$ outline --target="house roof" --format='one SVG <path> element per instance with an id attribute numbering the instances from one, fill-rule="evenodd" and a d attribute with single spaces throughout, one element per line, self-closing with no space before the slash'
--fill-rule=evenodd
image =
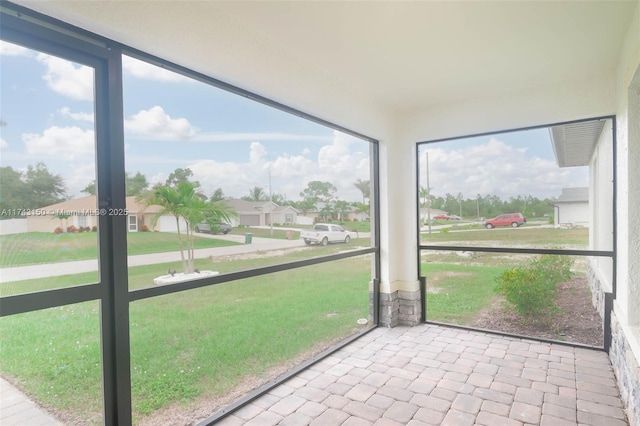
<path id="1" fill-rule="evenodd" d="M 297 212 L 297 210 L 291 206 L 280 206 L 274 203 L 267 201 L 248 201 L 240 199 L 228 199 L 224 201 L 237 213 L 250 214 L 254 214 L 274 212 L 282 212 L 291 209 Z M 273 207 L 269 208 L 270 203 Z"/>
<path id="2" fill-rule="evenodd" d="M 88 195 L 83 197 L 68 200 L 48 206 L 42 207 L 43 210 L 55 210 L 78 211 L 90 211 L 97 208 L 96 195 Z M 155 205 L 146 206 L 142 203 L 137 201 L 135 196 L 128 196 L 126 199 L 126 207 L 129 213 L 157 213 L 161 211 L 163 207 Z"/>
<path id="3" fill-rule="evenodd" d="M 594 120 L 592 121 L 580 122 L 554 126 L 549 129 L 556 160 L 559 167 L 564 167 L 585 166 L 589 164 L 593 153 L 605 124 L 606 120 Z"/>
<path id="4" fill-rule="evenodd" d="M 589 187 L 575 187 L 573 188 L 562 188 L 562 192 L 560 196 L 554 201 L 557 203 L 568 203 L 589 202 Z"/>

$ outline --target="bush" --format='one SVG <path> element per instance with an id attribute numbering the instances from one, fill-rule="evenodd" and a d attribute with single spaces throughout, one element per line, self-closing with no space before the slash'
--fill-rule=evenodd
<path id="1" fill-rule="evenodd" d="M 144 224 L 141 227 L 141 232 L 150 232 L 150 230 L 148 226 Z"/>
<path id="2" fill-rule="evenodd" d="M 93 227 L 92 225 L 91 231 L 93 232 L 97 232 L 97 227 L 95 224 Z"/>
<path id="3" fill-rule="evenodd" d="M 76 233 L 78 232 L 78 228 L 73 225 L 67 227 L 67 233 Z"/>
<path id="4" fill-rule="evenodd" d="M 506 297 L 507 301 L 514 306 L 519 315 L 535 322 L 544 323 L 548 322 L 553 314 L 557 313 L 559 309 L 556 304 L 557 283 L 565 281 L 571 278 L 570 268 L 573 262 L 569 257 L 553 255 L 542 255 L 538 260 L 534 260 L 528 267 L 510 269 L 502 273 L 497 280 L 498 284 L 495 290 Z"/>
<path id="5" fill-rule="evenodd" d="M 54 230 L 55 235 L 56 234 L 60 234 L 63 233 L 63 229 L 60 227 L 56 227 Z"/>

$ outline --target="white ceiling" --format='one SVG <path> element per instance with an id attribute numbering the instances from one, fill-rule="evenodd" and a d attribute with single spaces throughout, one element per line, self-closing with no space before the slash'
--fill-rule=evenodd
<path id="1" fill-rule="evenodd" d="M 273 96 L 268 87 L 274 84 L 282 95 L 288 79 L 295 82 L 294 67 L 305 72 L 310 84 L 331 81 L 334 85 L 385 110 L 409 110 L 426 106 L 552 85 L 578 78 L 613 74 L 630 21 L 639 1 L 588 1 L 439 2 L 365 1 L 341 2 L 312 1 L 49 1 L 19 0 L 18 3 L 237 85 Z M 286 93 L 279 98 L 286 101 Z"/>

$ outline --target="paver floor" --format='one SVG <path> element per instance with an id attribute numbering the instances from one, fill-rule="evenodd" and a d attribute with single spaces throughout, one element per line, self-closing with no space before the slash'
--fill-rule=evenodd
<path id="1" fill-rule="evenodd" d="M 373 331 L 280 385 L 221 421 L 220 425 L 328 425 L 443 425 L 447 426 L 482 425 L 589 425 L 615 426 L 627 424 L 609 358 L 601 351 L 513 338 L 428 324 L 413 327 L 381 328 Z"/>
<path id="2" fill-rule="evenodd" d="M 429 324 L 414 327 L 378 328 L 292 378 L 219 422 L 220 425 L 296 425 L 348 426 L 363 425 L 441 425 L 448 426 L 483 425 L 498 426 L 535 425 L 552 426 L 575 425 L 611 426 L 628 425 L 607 353 L 601 351 L 513 338 Z M 0 425 L 55 425 L 60 424 L 0 377 Z"/>

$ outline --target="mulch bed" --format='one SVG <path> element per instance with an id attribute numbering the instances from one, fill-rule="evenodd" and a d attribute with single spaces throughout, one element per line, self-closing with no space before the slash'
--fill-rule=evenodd
<path id="1" fill-rule="evenodd" d="M 500 331 L 507 333 L 546 339 L 564 341 L 600 347 L 603 347 L 603 321 L 593 305 L 587 279 L 584 275 L 574 276 L 571 280 L 558 284 L 557 303 L 561 310 L 546 322 L 548 324 L 536 324 L 522 320 L 515 311 L 502 302 L 498 301 L 489 309 L 481 314 L 470 326 L 479 328 Z"/>

